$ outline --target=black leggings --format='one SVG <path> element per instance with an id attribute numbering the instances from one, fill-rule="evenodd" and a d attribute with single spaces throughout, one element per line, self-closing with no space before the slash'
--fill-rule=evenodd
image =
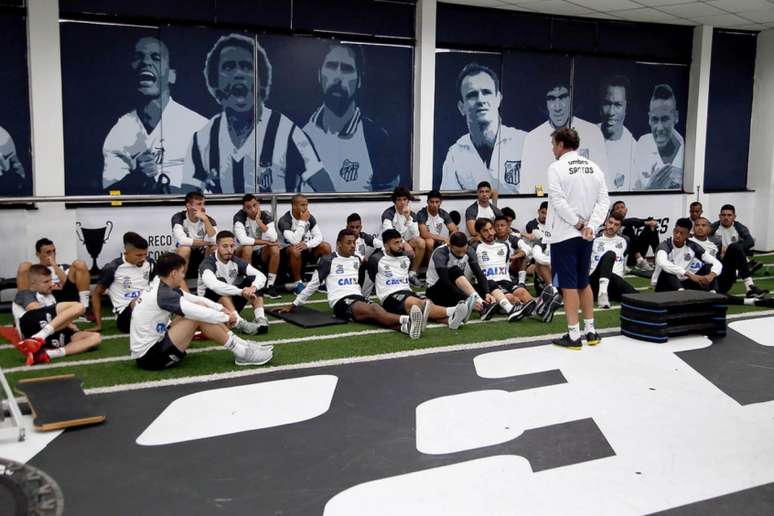
<path id="1" fill-rule="evenodd" d="M 676 291 L 681 288 L 689 290 L 698 290 L 707 291 L 717 289 L 717 278 L 711 283 L 705 287 L 689 279 L 681 280 L 675 275 L 662 270 L 660 273 L 655 289 L 656 292 L 669 291 Z M 710 266 L 705 264 L 703 268 L 695 273 L 698 275 L 705 275 L 709 273 Z"/>
<path id="2" fill-rule="evenodd" d="M 607 251 L 601 258 L 595 270 L 590 276 L 589 280 L 595 299 L 598 297 L 599 287 L 599 280 L 606 277 L 609 281 L 608 288 L 609 299 L 620 301 L 623 294 L 636 293 L 636 289 L 633 287 L 620 276 L 612 272 L 615 263 L 616 255 L 613 251 Z"/>
<path id="3" fill-rule="evenodd" d="M 635 234 L 634 228 L 630 226 L 625 227 L 622 233 L 629 239 L 630 245 L 630 251 L 628 255 L 627 263 L 630 267 L 635 265 L 638 254 L 645 257 L 649 248 L 653 249 L 654 255 L 660 243 L 658 231 L 653 229 L 646 225 L 642 229 L 639 235 Z"/>
<path id="4" fill-rule="evenodd" d="M 751 276 L 745 253 L 740 244 L 734 243 L 727 247 L 725 254 L 722 259 L 723 270 L 717 279 L 718 283 L 718 291 L 725 294 L 730 290 L 736 280 L 738 272 L 738 277 L 744 279 Z"/>

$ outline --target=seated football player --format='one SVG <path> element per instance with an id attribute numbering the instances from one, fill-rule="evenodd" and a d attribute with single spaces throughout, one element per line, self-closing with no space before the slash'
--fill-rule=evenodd
<path id="1" fill-rule="evenodd" d="M 722 264 L 709 253 L 705 252 L 704 247 L 688 239 L 692 228 L 692 224 L 689 218 L 680 218 L 676 222 L 672 237 L 667 239 L 659 245 L 656 254 L 656 266 L 651 282 L 657 292 L 689 289 L 710 291 L 717 289 L 716 277 L 722 272 Z M 708 266 L 697 270 L 693 264 L 694 260 L 701 261 Z"/>
<path id="2" fill-rule="evenodd" d="M 509 270 L 510 274 L 517 277 L 517 283 L 522 287 L 526 282 L 527 269 L 532 255 L 532 246 L 517 233 L 513 232 L 504 210 L 502 215 L 496 217 L 494 223 L 495 237 L 498 242 L 504 242 L 509 246 L 510 252 L 510 259 Z"/>
<path id="3" fill-rule="evenodd" d="M 148 370 L 162 370 L 177 366 L 183 360 L 196 332 L 200 331 L 209 339 L 221 345 L 235 355 L 235 364 L 241 366 L 265 364 L 272 359 L 273 347 L 242 339 L 228 329 L 238 322 L 238 314 L 209 299 L 191 294 L 181 289 L 181 285 L 185 283 L 187 261 L 177 254 L 168 253 L 159 257 L 155 269 L 157 276 L 151 283 L 151 287 L 140 295 L 134 308 L 130 325 L 130 348 L 131 356 L 140 368 Z"/>
<path id="4" fill-rule="evenodd" d="M 366 268 L 355 254 L 355 234 L 346 228 L 338 233 L 336 252 L 322 257 L 310 281 L 296 297 L 292 305 L 278 308 L 278 312 L 290 312 L 303 304 L 324 285 L 328 302 L 334 313 L 340 319 L 373 324 L 402 332 L 412 339 L 419 339 L 426 323 L 422 309 L 418 306 L 412 306 L 408 315 L 400 315 L 388 312 L 381 306 L 372 302 L 363 295 L 361 288 Z"/>
<path id="5" fill-rule="evenodd" d="M 427 206 L 421 209 L 417 214 L 417 222 L 420 235 L 426 242 L 425 262 L 427 262 L 432 251 L 440 245 L 447 244 L 449 235 L 457 231 L 457 226 L 453 221 L 450 214 L 445 210 L 441 208 L 442 200 L 442 194 L 437 190 L 431 190 L 427 196 Z"/>
<path id="6" fill-rule="evenodd" d="M 26 280 L 27 288 L 18 290 L 11 306 L 17 329 L 22 339 L 16 346 L 25 356 L 27 365 L 49 362 L 50 360 L 87 351 L 98 346 L 102 339 L 99 333 L 80 330 L 73 322 L 85 312 L 85 306 L 77 301 L 58 302 L 52 294 L 53 286 L 52 273 L 48 266 L 41 264 L 34 264 L 29 267 Z"/>
<path id="7" fill-rule="evenodd" d="M 486 218 L 493 221 L 495 217 L 502 214 L 500 210 L 495 204 L 497 200 L 497 192 L 493 190 L 489 182 L 483 181 L 477 185 L 477 199 L 466 209 L 465 214 L 466 228 L 472 240 L 480 238 L 475 229 L 475 222 L 481 218 Z"/>
<path id="8" fill-rule="evenodd" d="M 135 232 L 128 232 L 123 236 L 124 248 L 123 255 L 110 262 L 103 267 L 92 296 L 92 307 L 95 319 L 95 326 L 89 331 L 100 331 L 102 327 L 102 297 L 107 291 L 111 301 L 113 313 L 116 317 L 116 326 L 122 333 L 129 333 L 131 316 L 134 305 L 140 294 L 148 288 L 153 274 L 153 262 L 148 256 L 148 241 Z"/>
<path id="9" fill-rule="evenodd" d="M 267 272 L 267 282 L 264 296 L 274 299 L 281 297 L 275 285 L 280 261 L 280 248 L 277 234 L 273 219 L 270 213 L 262 209 L 259 201 L 252 193 L 243 195 L 242 208 L 233 216 L 233 231 L 236 237 L 238 247 L 236 255 L 246 262 L 251 263 L 255 252 L 257 254 Z"/>
<path id="10" fill-rule="evenodd" d="M 610 308 L 610 299 L 620 301 L 623 294 L 636 293 L 636 289 L 624 279 L 624 266 L 628 249 L 628 241 L 622 236 L 618 234 L 622 221 L 620 214 L 616 212 L 612 212 L 607 219 L 603 233 L 594 239 L 592 250 L 589 283 L 600 308 Z"/>
<path id="11" fill-rule="evenodd" d="M 551 269 L 550 244 L 544 242 L 542 236 L 535 241 L 532 247 L 532 255 L 534 262 L 534 283 L 535 293 L 537 297 L 537 305 L 534 311 L 535 315 L 545 322 L 550 323 L 556 310 L 563 305 L 563 298 L 560 290 L 553 286 L 553 278 Z M 534 229 L 533 234 L 543 233 L 538 229 Z"/>
<path id="12" fill-rule="evenodd" d="M 423 320 L 428 319 L 446 325 L 451 329 L 458 329 L 468 317 L 468 307 L 465 301 L 460 301 L 455 307 L 444 307 L 433 304 L 430 299 L 422 299 L 415 295 L 411 288 L 409 276 L 410 259 L 404 254 L 402 237 L 395 229 L 388 229 L 382 233 L 383 248 L 373 253 L 368 260 L 368 274 L 376 288 L 376 294 L 385 310 L 392 313 L 402 315 L 410 314 L 413 306 L 420 307 L 423 311 Z"/>
<path id="13" fill-rule="evenodd" d="M 402 236 L 406 253 L 413 262 L 409 273 L 410 281 L 413 286 L 421 286 L 421 281 L 417 278 L 417 273 L 423 261 L 427 246 L 425 241 L 420 235 L 416 214 L 412 211 L 410 206 L 411 194 L 405 187 L 396 187 L 391 196 L 393 204 L 382 213 L 382 230 L 393 229 L 397 230 Z"/>
<path id="14" fill-rule="evenodd" d="M 323 240 L 323 235 L 315 217 L 310 213 L 308 200 L 303 194 L 295 194 L 291 200 L 291 208 L 277 221 L 277 228 L 280 236 L 285 245 L 281 252 L 283 256 L 280 258 L 287 261 L 291 282 L 284 284 L 287 290 L 298 293 L 305 287 L 302 281 L 302 269 L 308 263 L 327 255 L 331 252 L 330 244 Z"/>
<path id="15" fill-rule="evenodd" d="M 52 293 L 57 302 L 79 302 L 87 309 L 89 305 L 90 287 L 90 274 L 86 263 L 82 260 L 76 260 L 69 265 L 65 264 L 58 264 L 56 256 L 56 246 L 49 238 L 40 238 L 35 245 L 37 263 L 46 267 L 51 271 L 52 287 Z M 26 261 L 20 264 L 17 271 L 17 290 L 29 290 L 29 272 L 32 262 Z"/>
<path id="16" fill-rule="evenodd" d="M 264 313 L 262 291 L 266 283 L 266 277 L 249 263 L 235 256 L 236 245 L 234 234 L 229 231 L 220 231 L 216 237 L 216 251 L 204 258 L 200 266 L 197 295 L 206 298 L 223 306 L 229 311 L 236 311 L 237 321 L 233 328 L 239 331 L 251 335 L 268 333 L 268 322 Z M 249 300 L 254 312 L 254 323 L 243 318 L 239 314 Z"/>
<path id="17" fill-rule="evenodd" d="M 205 196 L 200 192 L 194 191 L 186 193 L 185 200 L 185 210 L 175 213 L 171 219 L 171 225 L 177 248 L 176 252 L 188 262 L 192 277 L 206 254 L 210 254 L 214 250 L 215 238 L 217 227 L 216 221 L 206 213 L 205 205 L 206 201 Z"/>
<path id="18" fill-rule="evenodd" d="M 735 207 L 730 204 L 722 205 L 719 216 L 719 220 L 712 224 L 711 235 L 720 237 L 721 241 L 720 259 L 724 256 L 729 248 L 734 247 L 738 247 L 737 251 L 741 251 L 747 256 L 751 255 L 755 241 L 747 227 L 736 220 Z M 750 259 L 749 264 L 751 275 L 763 267 L 762 263 Z"/>
<path id="19" fill-rule="evenodd" d="M 488 283 L 488 288 L 497 303 L 507 315 L 510 322 L 517 321 L 531 314 L 536 306 L 536 302 L 525 287 L 514 284 L 511 280 L 509 272 L 509 265 L 510 245 L 503 242 L 498 242 L 495 238 L 495 232 L 491 219 L 481 218 L 475 222 L 475 230 L 480 239 L 471 244 L 475 251 L 477 260 Z"/>
<path id="20" fill-rule="evenodd" d="M 624 202 L 619 200 L 613 203 L 611 209 L 611 213 L 618 213 L 623 221 L 621 225 L 621 234 L 628 239 L 630 248 L 627 259 L 627 266 L 632 267 L 636 265 L 639 269 L 645 272 L 652 272 L 653 268 L 646 258 L 648 249 L 652 249 L 655 254 L 659 241 L 658 221 L 650 217 L 644 219 L 633 217 L 626 217 L 628 210 Z"/>
<path id="21" fill-rule="evenodd" d="M 720 257 L 722 246 L 722 239 L 718 234 L 710 236 L 711 228 L 709 220 L 701 216 L 696 219 L 693 229 L 694 236 L 689 240 L 702 246 L 706 252 L 715 258 L 719 258 L 722 264 L 722 270 L 717 279 L 718 292 L 727 295 L 738 277 L 743 281 L 747 298 L 764 298 L 769 291 L 757 287 L 754 283 L 752 273 L 742 247 L 734 244 L 727 246 L 724 254 Z M 694 260 L 692 272 L 696 272 L 704 266 L 703 262 Z"/>

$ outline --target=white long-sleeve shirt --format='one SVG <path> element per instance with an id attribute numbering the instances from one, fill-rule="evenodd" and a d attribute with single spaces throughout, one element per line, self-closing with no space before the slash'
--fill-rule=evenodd
<path id="1" fill-rule="evenodd" d="M 192 246 L 195 240 L 202 240 L 210 244 L 215 244 L 215 238 L 218 232 L 215 220 L 211 217 L 207 216 L 211 225 L 213 226 L 214 231 L 212 235 L 207 234 L 204 223 L 200 220 L 194 221 L 189 220 L 187 216 L 187 212 L 184 210 L 174 214 L 171 219 L 172 231 L 178 246 Z"/>
<path id="2" fill-rule="evenodd" d="M 302 305 L 324 284 L 326 289 L 329 304 L 331 308 L 342 298 L 353 295 L 363 296 L 361 286 L 365 273 L 365 266 L 357 255 L 346 257 L 333 253 L 320 258 L 317 269 L 303 291 L 297 295 L 293 303 L 294 307 Z"/>
<path id="3" fill-rule="evenodd" d="M 233 257 L 226 263 L 217 258 L 217 252 L 204 258 L 199 269 L 199 279 L 197 287 L 197 294 L 203 297 L 207 288 L 221 296 L 241 296 L 242 289 L 236 285 L 247 277 L 253 277 L 252 286 L 259 290 L 266 284 L 266 278 L 264 274 L 250 264 L 237 257 Z"/>
<path id="4" fill-rule="evenodd" d="M 183 292 L 179 289 L 173 289 L 156 278 L 151 284 L 150 288 L 139 297 L 132 313 L 130 329 L 130 344 L 131 358 L 136 359 L 142 357 L 151 347 L 162 339 L 166 333 L 173 313 L 190 319 L 210 323 L 226 323 L 230 317 L 223 311 L 222 305 L 213 302 L 205 298 Z"/>
<path id="5" fill-rule="evenodd" d="M 250 246 L 255 245 L 256 240 L 261 240 L 269 242 L 274 242 L 278 239 L 276 229 L 271 215 L 265 211 L 261 211 L 259 215 L 260 220 L 266 227 L 266 231 L 262 232 L 256 220 L 249 218 L 246 212 L 240 209 L 233 217 L 233 227 L 237 242 L 241 246 Z"/>
<path id="6" fill-rule="evenodd" d="M 312 249 L 318 246 L 323 240 L 323 236 L 314 216 L 311 214 L 308 221 L 297 219 L 292 215 L 292 211 L 288 210 L 277 222 L 277 228 L 282 236 L 287 245 L 294 245 L 304 241 L 308 249 Z"/>
<path id="7" fill-rule="evenodd" d="M 680 247 L 675 246 L 672 238 L 668 238 L 659 245 L 656 252 L 655 263 L 656 267 L 651 279 L 651 284 L 656 286 L 659 276 L 663 271 L 677 276 L 681 281 L 686 279 L 687 272 L 691 272 L 691 265 L 695 260 L 699 260 L 707 264 L 711 265 L 711 272 L 718 275 L 722 272 L 722 263 L 709 253 L 705 251 L 704 247 L 695 242 L 688 240 Z"/>
<path id="8" fill-rule="evenodd" d="M 419 229 L 416 215 L 412 210 L 408 216 L 397 212 L 394 206 L 387 209 L 383 212 L 381 217 L 382 223 L 382 231 L 393 229 L 397 230 L 405 241 L 408 241 L 419 236 Z"/>
<path id="9" fill-rule="evenodd" d="M 548 167 L 548 211 L 546 223 L 546 242 L 555 243 L 581 236 L 581 232 L 575 227 L 581 218 L 586 221 L 586 226 L 595 230 L 602 222 L 608 211 L 609 200 L 604 173 L 595 163 L 583 157 L 577 151 L 569 151 Z"/>

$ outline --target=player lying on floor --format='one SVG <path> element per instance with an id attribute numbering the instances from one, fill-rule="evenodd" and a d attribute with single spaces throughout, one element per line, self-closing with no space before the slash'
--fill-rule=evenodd
<path id="1" fill-rule="evenodd" d="M 417 305 L 411 306 L 409 315 L 399 315 L 386 311 L 382 306 L 373 303 L 363 296 L 361 288 L 365 274 L 365 267 L 355 253 L 356 239 L 354 232 L 345 228 L 339 232 L 337 239 L 337 251 L 321 258 L 311 280 L 297 296 L 292 305 L 278 308 L 278 312 L 289 312 L 302 305 L 323 285 L 325 285 L 328 302 L 337 318 L 364 323 L 373 323 L 383 327 L 400 331 L 413 339 L 419 338 L 426 323 L 423 312 Z"/>
<path id="2" fill-rule="evenodd" d="M 444 307 L 434 304 L 428 299 L 422 299 L 415 295 L 411 288 L 409 277 L 409 272 L 411 261 L 405 253 L 403 247 L 403 240 L 399 232 L 394 229 L 388 229 L 382 233 L 383 248 L 373 253 L 370 257 L 367 264 L 368 274 L 376 289 L 376 294 L 384 309 L 391 313 L 401 315 L 410 314 L 413 307 L 420 307 L 423 312 L 423 320 L 430 320 L 443 324 L 447 324 L 450 329 L 458 329 L 468 317 L 468 307 L 464 300 L 451 307 Z"/>
<path id="3" fill-rule="evenodd" d="M 196 332 L 200 331 L 208 338 L 223 346 L 234 354 L 236 365 L 261 365 L 271 360 L 273 354 L 272 347 L 241 339 L 228 329 L 238 322 L 238 314 L 206 298 L 193 295 L 181 290 L 181 285 L 185 282 L 186 260 L 177 254 L 166 253 L 159 258 L 156 265 L 157 278 L 153 280 L 150 288 L 139 297 L 133 311 L 130 329 L 130 346 L 131 356 L 140 368 L 150 370 L 161 370 L 175 366 L 181 362 Z M 172 321 L 172 315 L 178 316 Z"/>
<path id="4" fill-rule="evenodd" d="M 248 335 L 268 333 L 268 322 L 264 313 L 262 291 L 266 284 L 266 277 L 249 263 L 235 256 L 236 242 L 234 234 L 229 231 L 220 231 L 216 236 L 216 251 L 204 258 L 199 268 L 197 295 L 218 303 L 225 307 L 227 311 L 237 312 L 237 322 L 233 328 Z M 249 301 L 253 308 L 255 321 L 244 320 L 239 314 Z"/>
<path id="5" fill-rule="evenodd" d="M 12 307 L 13 316 L 22 339 L 16 346 L 25 356 L 27 365 L 48 362 L 53 359 L 84 352 L 99 345 L 101 338 L 100 333 L 81 331 L 72 322 L 85 312 L 85 306 L 78 302 L 70 301 L 58 303 L 52 293 L 53 289 L 52 273 L 46 265 L 34 264 L 28 268 L 26 282 L 29 288 L 17 291 Z"/>

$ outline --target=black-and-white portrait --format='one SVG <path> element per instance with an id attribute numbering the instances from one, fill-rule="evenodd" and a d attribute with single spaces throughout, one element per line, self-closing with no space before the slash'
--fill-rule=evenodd
<path id="1" fill-rule="evenodd" d="M 443 164 L 441 190 L 475 190 L 479 182 L 486 181 L 493 185 L 502 193 L 520 193 L 522 154 L 526 132 L 506 125 L 501 118 L 500 107 L 503 97 L 499 78 L 496 72 L 490 68 L 474 61 L 465 65 L 459 73 L 456 83 L 459 94 L 457 106 L 460 115 L 464 118 L 468 131 L 449 147 Z"/>
<path id="2" fill-rule="evenodd" d="M 64 104 L 66 189 L 67 194 L 94 194 L 115 190 L 125 193 L 167 193 L 200 189 L 210 194 L 253 192 L 313 192 L 390 190 L 399 183 L 410 186 L 411 104 L 412 48 L 388 45 L 342 44 L 312 37 L 268 35 L 194 27 L 165 26 L 161 28 L 67 22 L 62 27 L 63 98 Z"/>
<path id="3" fill-rule="evenodd" d="M 632 90 L 630 81 L 627 77 L 620 75 L 615 75 L 606 78 L 601 82 L 599 91 L 600 129 L 604 138 L 607 155 L 608 167 L 605 171 L 608 191 L 626 191 L 632 189 L 634 181 L 633 176 L 636 140 L 629 129 L 625 125 L 630 94 Z"/>
<path id="4" fill-rule="evenodd" d="M 26 196 L 32 194 L 31 170 L 29 88 L 27 64 L 26 33 L 26 23 L 23 16 L 8 14 L 0 16 L 0 43 L 3 49 L 4 65 L 0 71 L 0 79 L 5 97 L 14 101 L 0 104 L 0 196 Z"/>
<path id="5" fill-rule="evenodd" d="M 637 175 L 633 186 L 634 190 L 647 189 L 674 189 L 682 187 L 685 142 L 682 135 L 677 131 L 676 126 L 679 120 L 679 112 L 677 108 L 677 100 L 672 87 L 666 84 L 659 84 L 654 87 L 649 103 L 648 122 L 651 131 L 643 135 L 638 139 L 635 160 L 635 170 Z"/>
<path id="6" fill-rule="evenodd" d="M 126 86 L 131 90 L 135 105 L 131 110 L 120 116 L 105 138 L 103 146 L 103 160 L 102 187 L 108 191 L 116 190 L 126 194 L 180 192 L 183 178 L 183 162 L 194 131 L 206 124 L 206 118 L 174 100 L 171 89 L 176 82 L 177 76 L 168 47 L 158 37 L 144 36 L 137 39 L 131 51 L 125 52 L 128 62 L 123 63 L 131 68 L 132 81 Z"/>

